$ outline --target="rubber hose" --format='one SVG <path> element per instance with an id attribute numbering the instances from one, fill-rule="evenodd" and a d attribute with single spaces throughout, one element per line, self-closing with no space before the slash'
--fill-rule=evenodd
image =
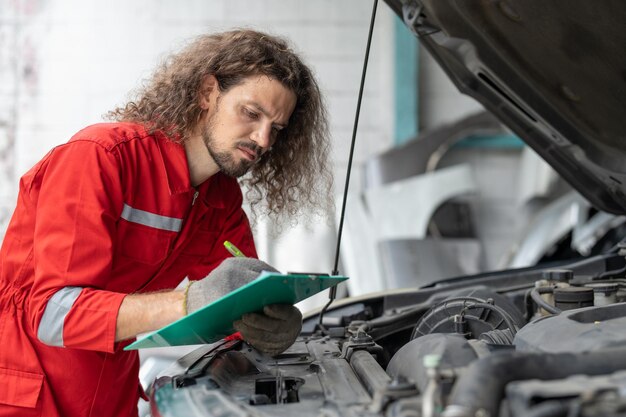
<path id="1" fill-rule="evenodd" d="M 550 313 L 555 314 L 559 314 L 563 311 L 546 302 L 543 298 L 541 298 L 540 294 L 548 293 L 552 293 L 554 289 L 546 287 L 540 288 L 534 288 L 530 293 L 531 297 L 536 304 Z"/>

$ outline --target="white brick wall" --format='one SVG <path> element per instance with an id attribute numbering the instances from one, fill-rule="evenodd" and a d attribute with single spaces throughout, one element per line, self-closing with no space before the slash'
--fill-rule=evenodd
<path id="1" fill-rule="evenodd" d="M 17 94 L 18 62 L 17 47 L 19 32 L 15 17 L 7 8 L 6 1 L 0 1 L 0 237 L 6 225 L 13 209 L 15 191 L 14 159 L 15 149 L 15 130 L 17 106 Z"/>

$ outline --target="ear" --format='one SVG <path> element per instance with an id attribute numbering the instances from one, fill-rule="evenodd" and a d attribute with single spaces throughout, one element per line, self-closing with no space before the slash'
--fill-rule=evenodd
<path id="1" fill-rule="evenodd" d="M 205 75 L 201 83 L 199 93 L 199 105 L 202 110 L 207 110 L 211 107 L 214 102 L 216 97 L 219 92 L 219 85 L 215 76 L 211 74 Z"/>

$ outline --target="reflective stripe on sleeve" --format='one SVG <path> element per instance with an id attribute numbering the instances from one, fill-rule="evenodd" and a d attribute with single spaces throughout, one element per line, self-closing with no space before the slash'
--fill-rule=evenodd
<path id="1" fill-rule="evenodd" d="M 40 341 L 48 345 L 62 347 L 64 346 L 63 339 L 64 320 L 83 288 L 79 287 L 65 287 L 55 293 L 50 299 L 47 304 L 39 326 L 37 336 Z"/>
<path id="2" fill-rule="evenodd" d="M 125 204 L 121 216 L 124 219 L 130 222 L 136 223 L 155 228 L 168 231 L 177 232 L 181 231 L 182 219 L 164 216 L 137 209 Z"/>

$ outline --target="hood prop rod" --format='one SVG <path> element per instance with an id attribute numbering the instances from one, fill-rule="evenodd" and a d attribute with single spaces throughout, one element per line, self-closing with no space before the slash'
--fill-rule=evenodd
<path id="1" fill-rule="evenodd" d="M 349 155 L 341 212 L 334 263 L 334 267 L 331 275 L 339 275 L 338 267 L 340 252 L 340 248 L 346 208 L 346 203 L 348 192 L 355 145 L 362 98 L 372 37 L 377 7 L 378 0 L 374 0 L 366 48 L 358 97 Z M 319 318 L 319 326 L 325 334 L 326 330 L 323 324 L 323 317 L 329 307 L 336 297 L 337 291 L 336 285 L 329 290 L 329 300 L 326 305 L 322 308 Z"/>

